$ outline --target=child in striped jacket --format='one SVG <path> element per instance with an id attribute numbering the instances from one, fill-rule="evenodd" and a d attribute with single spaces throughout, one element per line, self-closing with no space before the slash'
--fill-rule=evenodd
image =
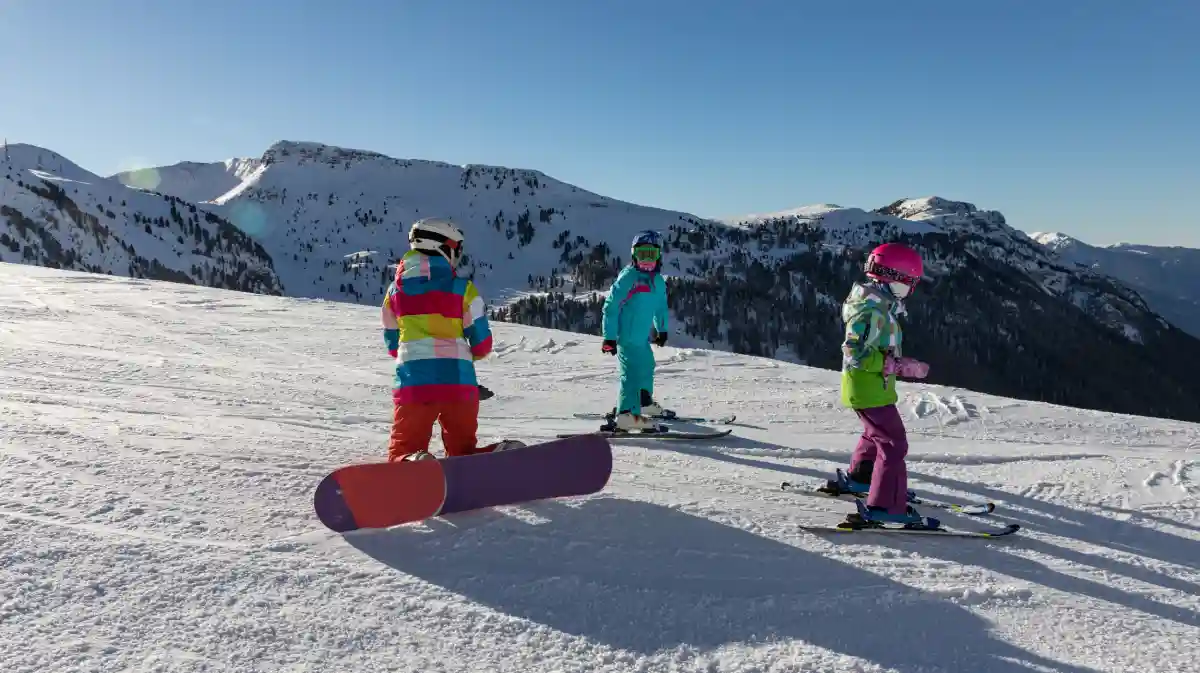
<path id="1" fill-rule="evenodd" d="M 413 223 L 409 236 L 411 250 L 399 260 L 394 282 L 387 289 L 380 313 L 387 352 L 397 361 L 393 386 L 393 420 L 389 444 L 389 461 L 428 459 L 434 421 L 440 422 L 445 456 L 461 456 L 523 446 L 521 442 L 503 441 L 483 447 L 476 447 L 480 397 L 474 362 L 491 354 L 492 337 L 484 303 L 472 281 L 457 277 L 455 268 L 462 255 L 464 236 L 457 226 L 446 220 L 429 218 Z"/>

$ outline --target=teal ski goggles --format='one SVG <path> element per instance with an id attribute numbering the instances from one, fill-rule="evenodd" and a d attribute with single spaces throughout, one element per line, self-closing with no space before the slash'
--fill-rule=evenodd
<path id="1" fill-rule="evenodd" d="M 661 253 L 660 249 L 654 246 L 638 246 L 633 249 L 633 258 L 637 261 L 655 261 L 659 259 Z"/>

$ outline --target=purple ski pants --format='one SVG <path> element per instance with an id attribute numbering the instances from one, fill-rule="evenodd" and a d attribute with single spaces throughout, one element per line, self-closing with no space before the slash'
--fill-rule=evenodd
<path id="1" fill-rule="evenodd" d="M 857 481 L 870 482 L 870 488 L 866 503 L 870 507 L 880 507 L 893 514 L 903 514 L 907 507 L 907 471 L 905 459 L 908 449 L 905 427 L 895 404 L 889 406 L 855 410 L 863 424 L 864 430 L 851 459 L 849 476 Z"/>

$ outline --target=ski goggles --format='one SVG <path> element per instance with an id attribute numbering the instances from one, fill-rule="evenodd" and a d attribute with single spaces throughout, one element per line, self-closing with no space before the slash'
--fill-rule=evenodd
<path id="1" fill-rule="evenodd" d="M 638 246 L 633 249 L 633 258 L 637 261 L 655 261 L 659 259 L 661 253 L 660 249 L 654 246 Z"/>

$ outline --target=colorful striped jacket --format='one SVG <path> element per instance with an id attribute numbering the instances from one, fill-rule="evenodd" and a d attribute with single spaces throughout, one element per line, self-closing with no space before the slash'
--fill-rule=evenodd
<path id="1" fill-rule="evenodd" d="M 398 262 L 395 280 L 389 287 L 382 304 L 381 315 L 384 338 L 389 354 L 397 360 L 393 386 L 393 400 L 398 404 L 478 401 L 479 397 L 474 362 L 491 354 L 492 337 L 483 300 L 472 281 L 457 277 L 447 261 L 439 256 L 430 256 L 418 251 L 410 251 Z"/>
<path id="2" fill-rule="evenodd" d="M 843 405 L 856 409 L 874 408 L 896 404 L 898 400 L 895 374 L 884 376 L 883 371 L 886 357 L 889 353 L 897 358 L 902 355 L 903 331 L 897 315 L 902 305 L 880 283 L 855 283 L 843 305 L 842 316 L 845 326 L 841 389 Z"/>

